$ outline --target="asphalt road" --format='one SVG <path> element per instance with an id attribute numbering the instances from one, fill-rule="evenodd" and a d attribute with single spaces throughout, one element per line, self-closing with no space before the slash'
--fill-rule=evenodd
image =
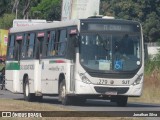
<path id="1" fill-rule="evenodd" d="M 58 102 L 57 97 L 44 97 L 42 102 L 44 103 L 51 104 L 67 108 L 72 110 L 83 111 L 160 111 L 160 104 L 141 103 L 133 103 L 129 102 L 127 106 L 128 107 L 117 107 L 116 104 L 106 100 L 87 100 L 87 102 L 82 106 L 78 106 L 74 105 L 66 106 L 61 105 L 61 104 L 62 103 Z M 12 99 L 19 100 L 23 100 L 23 95 L 21 94 L 14 94 L 6 90 L 0 90 L 0 99 L 5 99 L 3 98 Z"/>

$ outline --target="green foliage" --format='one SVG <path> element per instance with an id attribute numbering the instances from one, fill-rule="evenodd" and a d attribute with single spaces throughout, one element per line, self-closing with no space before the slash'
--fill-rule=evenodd
<path id="1" fill-rule="evenodd" d="M 13 18 L 14 20 L 15 16 L 14 14 L 4 14 L 0 19 L 0 28 L 3 29 L 7 29 L 11 28 L 13 23 Z"/>
<path id="2" fill-rule="evenodd" d="M 60 20 L 61 10 L 61 0 L 41 0 L 41 1 L 36 7 L 32 7 L 31 10 L 32 18 L 36 18 L 35 17 L 40 19 L 55 20 Z"/>
<path id="3" fill-rule="evenodd" d="M 8 5 L 10 1 L 11 0 L 0 0 L 0 16 L 1 16 L 6 12 L 8 11 Z"/>
<path id="4" fill-rule="evenodd" d="M 146 42 L 157 42 L 160 37 L 160 0 L 154 0 L 156 1 L 150 0 L 101 0 L 101 4 L 100 13 L 103 15 L 111 15 L 116 17 L 114 18 L 124 19 L 128 19 L 135 20 L 141 22 L 143 27 L 144 37 Z"/>
<path id="5" fill-rule="evenodd" d="M 159 35 L 160 31 L 160 19 L 158 15 L 157 16 L 156 12 L 153 12 L 149 14 L 146 16 L 146 19 L 144 23 L 144 28 L 143 26 L 145 38 L 148 36 L 147 40 L 145 41 L 153 42 L 158 41 L 159 37 L 160 39 L 160 33 Z"/>
<path id="6" fill-rule="evenodd" d="M 151 73 L 154 69 L 156 65 L 154 64 L 157 64 L 153 61 L 150 60 L 146 61 L 145 66 L 145 73 L 147 74 L 151 74 Z"/>
<path id="7" fill-rule="evenodd" d="M 149 60 L 145 61 L 145 72 L 146 74 L 150 74 L 156 69 L 160 70 L 160 54 L 158 54 L 153 60 Z"/>
<path id="8" fill-rule="evenodd" d="M 101 0 L 100 13 L 100 14 L 105 15 L 114 16 L 115 18 L 122 19 L 128 19 L 135 20 L 141 22 L 141 23 L 143 27 L 144 38 L 146 42 L 157 42 L 160 37 L 160 0 L 109 0 Z M 61 16 L 61 8 L 62 0 L 19 0 L 19 4 L 17 9 L 18 11 L 18 19 L 23 19 L 24 17 L 24 10 L 25 10 L 30 13 L 29 14 L 29 19 L 44 19 L 52 21 L 55 20 L 60 20 Z M 0 0 L 0 18 L 1 16 L 0 23 L 0 27 L 5 28 L 6 26 L 6 30 L 10 25 L 10 21 L 14 15 L 11 15 L 12 10 L 14 5 L 17 0 Z M 9 22 L 9 23 L 8 23 L 1 19 L 7 18 L 7 14 L 9 18 L 5 20 Z M 29 7 L 27 9 L 27 2 L 29 3 Z M 3 25 L 4 21 L 6 23 Z M 15 15 L 15 10 L 14 13 Z"/>

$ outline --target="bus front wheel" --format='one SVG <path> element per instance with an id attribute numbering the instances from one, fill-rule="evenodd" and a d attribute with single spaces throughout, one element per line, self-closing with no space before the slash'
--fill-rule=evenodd
<path id="1" fill-rule="evenodd" d="M 59 100 L 63 103 L 61 104 L 66 105 L 70 104 L 70 98 L 71 97 L 67 96 L 66 91 L 66 87 L 65 80 L 64 80 L 60 82 L 59 89 Z"/>

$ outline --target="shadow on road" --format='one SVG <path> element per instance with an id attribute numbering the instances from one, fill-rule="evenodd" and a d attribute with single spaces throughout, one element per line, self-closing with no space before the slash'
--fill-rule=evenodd
<path id="1" fill-rule="evenodd" d="M 79 107 L 77 106 L 86 107 L 117 107 L 116 103 L 108 101 L 109 100 L 96 100 L 98 99 L 94 100 L 90 100 L 90 99 L 86 101 L 87 102 L 82 105 L 68 105 L 70 106 L 77 107 L 75 106 Z M 128 103 L 127 107 L 160 107 L 160 105 L 158 104 L 144 103 Z M 44 97 L 42 101 L 40 102 L 43 103 L 57 105 L 61 105 L 61 102 L 59 102 L 57 97 Z M 14 99 L 17 100 L 24 100 L 23 98 L 21 99 Z"/>
<path id="2" fill-rule="evenodd" d="M 70 106 L 77 107 L 75 106 L 79 107 L 77 106 L 86 107 L 103 107 L 101 108 L 106 107 L 117 107 L 116 103 L 108 101 L 109 100 L 101 100 L 97 99 L 95 100 L 87 100 L 85 104 L 81 105 L 68 105 Z M 20 100 L 24 100 L 23 98 L 23 94 L 14 94 L 6 90 L 0 90 L 0 99 L 9 99 Z M 139 108 L 144 107 L 160 107 L 160 104 L 143 103 L 137 103 L 139 102 L 135 103 L 132 102 L 128 103 L 127 107 L 135 107 Z M 58 97 L 52 97 L 44 96 L 43 100 L 40 102 L 43 103 L 57 105 L 61 105 L 61 102 L 58 101 Z"/>

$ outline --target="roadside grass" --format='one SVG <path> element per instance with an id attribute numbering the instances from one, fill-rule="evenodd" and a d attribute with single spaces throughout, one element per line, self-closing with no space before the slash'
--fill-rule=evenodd
<path id="1" fill-rule="evenodd" d="M 151 73 L 145 74 L 144 80 L 144 84 L 143 89 L 142 96 L 137 98 L 136 97 L 134 98 L 129 98 L 129 101 L 133 102 L 137 102 L 152 103 L 158 103 L 159 105 L 160 101 L 160 70 L 158 69 L 154 69 Z"/>
<path id="2" fill-rule="evenodd" d="M 32 102 L 27 102 L 22 100 L 18 100 L 4 99 L 0 99 L 0 111 L 69 111 L 69 110 L 59 106 L 54 106 L 56 105 L 42 103 Z"/>

